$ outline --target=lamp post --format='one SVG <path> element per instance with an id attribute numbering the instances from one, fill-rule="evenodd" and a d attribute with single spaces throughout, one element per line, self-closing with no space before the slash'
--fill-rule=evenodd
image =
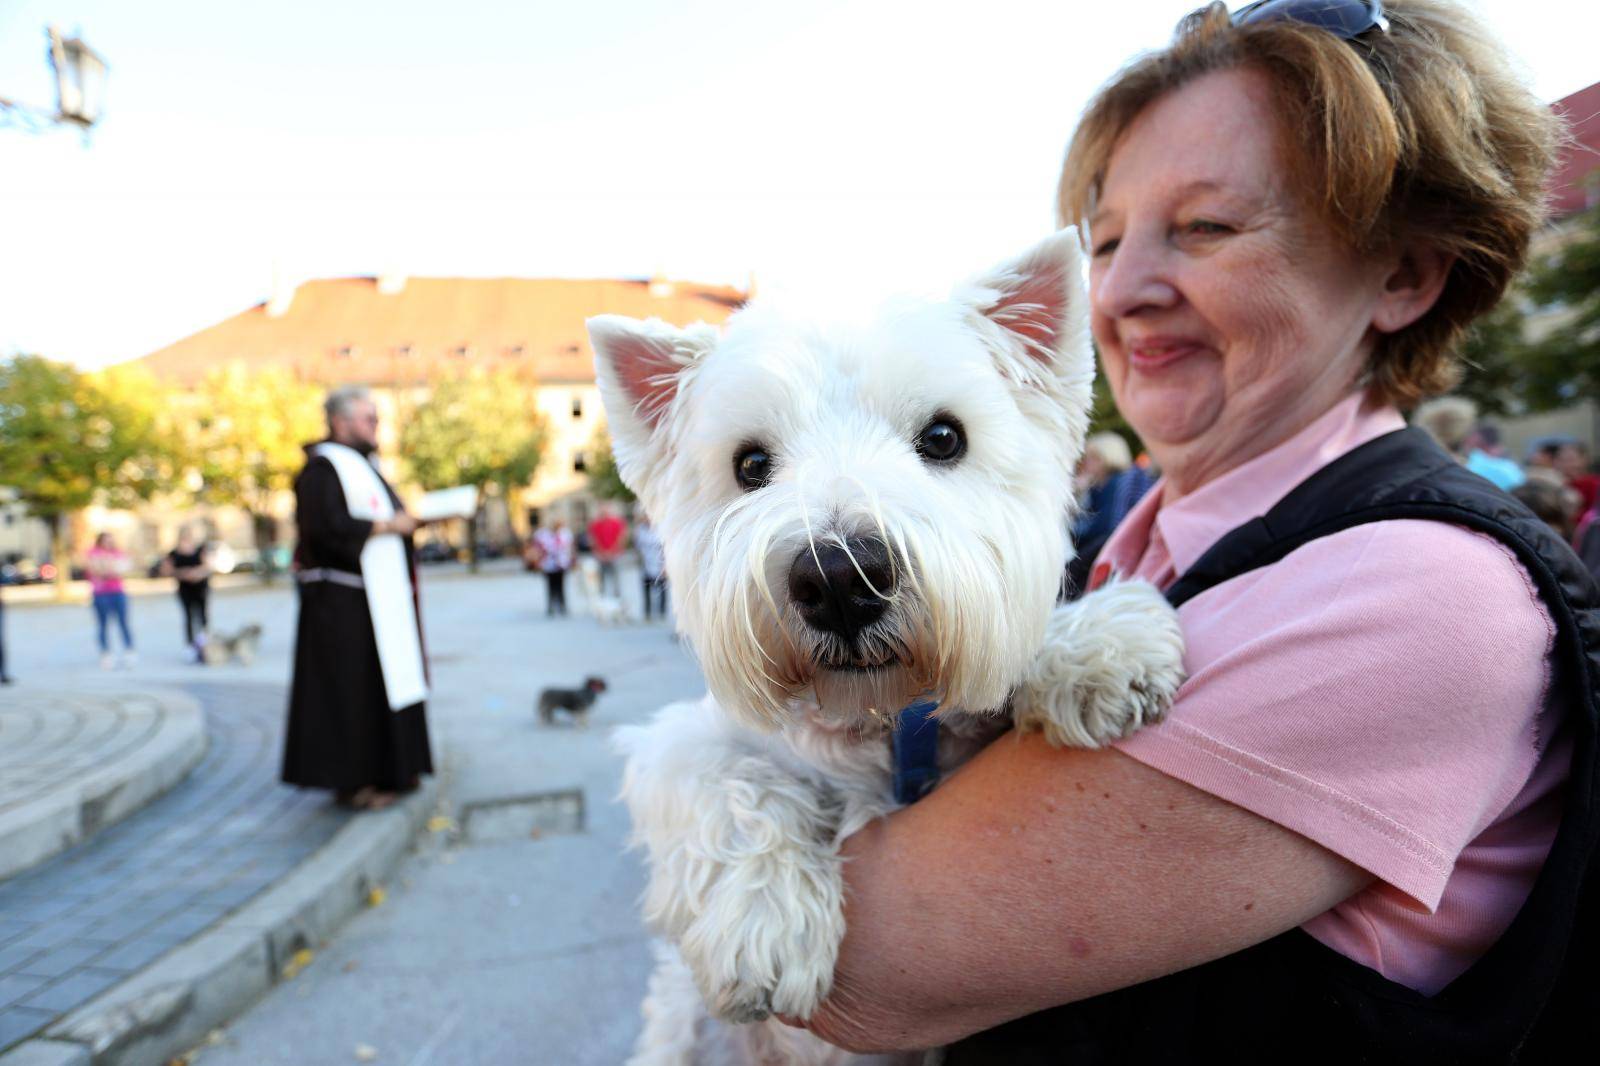
<path id="1" fill-rule="evenodd" d="M 0 97 L 0 126 L 12 126 L 28 132 L 39 132 L 61 125 L 72 125 L 79 128 L 87 141 L 88 132 L 100 118 L 103 105 L 107 66 L 104 59 L 78 37 L 63 37 L 52 25 L 46 31 L 49 43 L 47 55 L 54 74 L 57 99 L 55 112 Z"/>

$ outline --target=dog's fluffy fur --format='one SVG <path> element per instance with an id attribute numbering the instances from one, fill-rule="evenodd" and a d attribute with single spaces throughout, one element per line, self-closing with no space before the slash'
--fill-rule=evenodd
<path id="1" fill-rule="evenodd" d="M 852 1061 L 843 1053 L 767 1019 L 773 1013 L 808 1017 L 827 995 L 844 926 L 839 841 L 893 807 L 888 725 L 895 711 L 923 694 L 941 701 L 940 764 L 956 765 L 1005 727 L 1007 706 L 1018 727 L 1042 729 L 1053 742 L 1098 746 L 1164 713 L 1181 677 L 1182 644 L 1173 613 L 1149 585 L 1118 584 L 1063 609 L 1053 605 L 1067 558 L 1072 476 L 1087 428 L 1093 367 L 1076 235 L 1066 230 L 940 301 L 894 301 L 863 322 L 825 322 L 754 303 L 717 330 L 603 316 L 589 323 L 619 471 L 661 528 L 681 626 L 695 647 L 711 693 L 704 700 L 666 706 L 650 724 L 617 731 L 627 762 L 623 792 L 650 866 L 644 917 L 668 941 L 650 990 L 636 1063 Z M 848 552 L 866 536 L 887 545 L 895 582 L 882 617 L 849 640 L 810 626 L 789 597 L 787 575 L 798 555 L 832 544 Z M 934 420 L 959 423 L 967 446 L 956 462 L 924 461 L 914 442 Z M 757 445 L 773 459 L 770 481 L 746 492 L 735 478 L 736 457 Z M 729 1029 L 711 1021 L 763 1023 Z"/>
<path id="2" fill-rule="evenodd" d="M 579 569 L 584 583 L 588 608 L 598 623 L 603 626 L 632 624 L 634 618 L 626 603 L 618 596 L 605 594 L 602 590 L 602 579 L 600 565 L 595 559 L 585 556 L 580 560 Z"/>
<path id="3" fill-rule="evenodd" d="M 247 666 L 253 663 L 262 633 L 262 626 L 251 622 L 232 634 L 207 632 L 201 641 L 197 642 L 201 659 L 207 665 L 222 665 L 236 659 L 241 664 Z"/>

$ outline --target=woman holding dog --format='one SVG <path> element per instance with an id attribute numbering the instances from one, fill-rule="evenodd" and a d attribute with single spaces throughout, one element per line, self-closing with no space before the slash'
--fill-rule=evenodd
<path id="1" fill-rule="evenodd" d="M 1230 14 L 1218 3 L 1183 20 L 1171 45 L 1124 68 L 1090 105 L 1070 147 L 1060 185 L 1061 219 L 1082 225 L 1091 253 L 1091 324 L 1116 402 L 1165 475 L 1100 552 L 1090 582 L 1143 577 L 1181 604 L 1189 677 L 1167 720 L 1101 751 L 1055 750 L 1035 735 L 1000 740 L 925 799 L 847 841 L 848 928 L 830 1001 L 809 1024 L 820 1036 L 860 1050 L 948 1046 L 947 1063 L 1259 1061 L 1539 1061 L 1588 1019 L 1579 990 L 1592 987 L 1596 835 L 1594 676 L 1600 676 L 1600 598 L 1574 557 L 1524 510 L 1405 427 L 1400 411 L 1451 386 L 1454 340 L 1505 293 L 1537 224 L 1558 128 L 1470 14 L 1446 0 L 1272 0 Z"/>

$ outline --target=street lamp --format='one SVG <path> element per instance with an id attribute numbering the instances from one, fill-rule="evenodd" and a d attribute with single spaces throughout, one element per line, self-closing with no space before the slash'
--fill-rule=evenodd
<path id="1" fill-rule="evenodd" d="M 103 106 L 107 65 L 103 59 L 78 37 L 63 37 L 54 26 L 46 28 L 49 45 L 47 53 L 56 81 L 57 104 L 54 112 L 0 97 L 0 125 L 12 125 L 33 133 L 64 124 L 76 125 L 87 136 L 89 129 L 99 120 Z"/>
<path id="2" fill-rule="evenodd" d="M 104 89 L 107 67 L 103 59 L 79 38 L 63 38 L 53 26 L 46 30 L 50 41 L 50 60 L 56 76 L 58 100 L 58 121 L 75 123 L 86 129 L 94 125 L 103 107 Z"/>

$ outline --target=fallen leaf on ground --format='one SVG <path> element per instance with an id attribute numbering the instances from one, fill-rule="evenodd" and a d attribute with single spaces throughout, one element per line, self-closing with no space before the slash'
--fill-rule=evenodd
<path id="1" fill-rule="evenodd" d="M 369 890 L 366 901 L 369 907 L 376 907 L 382 905 L 386 899 L 386 890 L 380 886 L 375 886 Z"/>
<path id="2" fill-rule="evenodd" d="M 436 815 L 428 820 L 426 827 L 429 832 L 434 833 L 455 831 L 458 827 L 454 819 L 443 815 Z"/>
<path id="3" fill-rule="evenodd" d="M 282 969 L 282 979 L 291 980 L 308 965 L 315 958 L 315 953 L 310 948 L 302 948 L 294 953 Z"/>

